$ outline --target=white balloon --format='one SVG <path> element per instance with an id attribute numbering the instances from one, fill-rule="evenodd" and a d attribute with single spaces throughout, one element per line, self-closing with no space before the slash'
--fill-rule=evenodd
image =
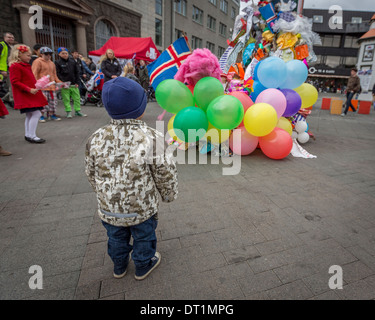
<path id="1" fill-rule="evenodd" d="M 298 133 L 295 131 L 293 131 L 292 134 L 292 139 L 297 139 L 298 137 Z"/>
<path id="2" fill-rule="evenodd" d="M 298 121 L 296 125 L 295 126 L 295 130 L 299 133 L 303 133 L 307 131 L 308 127 L 307 122 L 303 121 Z"/>
<path id="3" fill-rule="evenodd" d="M 304 133 L 299 133 L 298 136 L 298 143 L 299 141 L 302 145 L 303 144 L 307 143 L 310 139 L 310 137 L 308 133 L 306 132 L 302 132 Z"/>

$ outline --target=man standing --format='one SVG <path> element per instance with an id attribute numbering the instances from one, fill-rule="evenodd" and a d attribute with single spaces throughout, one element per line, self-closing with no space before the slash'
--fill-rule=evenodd
<path id="1" fill-rule="evenodd" d="M 149 86 L 149 80 L 150 82 L 147 66 L 146 68 L 146 64 L 144 60 L 140 60 L 140 66 L 138 71 L 139 75 L 139 79 L 141 83 L 141 85 L 147 93 Z"/>
<path id="2" fill-rule="evenodd" d="M 351 76 L 348 81 L 347 88 L 347 100 L 345 110 L 341 115 L 342 116 L 346 116 L 349 109 L 349 107 L 355 112 L 357 111 L 353 105 L 352 104 L 352 100 L 355 94 L 361 90 L 360 81 L 359 77 L 357 75 L 357 71 L 359 71 L 355 68 L 354 67 L 351 71 Z"/>
<path id="3" fill-rule="evenodd" d="M 72 108 L 70 102 L 71 98 L 73 99 L 75 115 L 79 117 L 84 117 L 88 116 L 82 113 L 81 114 L 80 92 L 79 93 L 80 73 L 79 68 L 77 64 L 74 59 L 69 57 L 68 49 L 62 47 L 58 48 L 59 60 L 55 62 L 58 80 L 59 79 L 64 82 L 70 82 L 71 85 L 70 88 L 62 88 L 61 93 L 68 119 L 72 119 Z"/>
<path id="4" fill-rule="evenodd" d="M 6 81 L 8 89 L 8 90 L 7 94 L 3 97 L 3 101 L 7 101 L 12 108 L 14 106 L 14 102 L 13 98 L 12 89 L 10 82 L 8 70 L 8 58 L 10 54 L 11 50 L 12 47 L 15 41 L 14 35 L 10 32 L 6 32 L 3 36 L 3 40 L 0 44 L 0 72 L 3 76 Z"/>

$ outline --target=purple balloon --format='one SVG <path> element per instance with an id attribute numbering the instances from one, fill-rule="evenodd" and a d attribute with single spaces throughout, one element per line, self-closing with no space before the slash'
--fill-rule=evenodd
<path id="1" fill-rule="evenodd" d="M 302 105 L 302 100 L 299 94 L 293 90 L 291 89 L 281 89 L 283 90 L 279 90 L 285 95 L 287 101 L 287 105 L 286 110 L 283 115 L 283 117 L 290 117 L 294 115 L 301 109 Z"/>

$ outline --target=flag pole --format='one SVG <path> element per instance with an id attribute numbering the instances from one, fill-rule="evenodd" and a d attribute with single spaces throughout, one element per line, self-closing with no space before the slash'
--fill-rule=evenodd
<path id="1" fill-rule="evenodd" d="M 193 51 L 188 40 L 187 33 L 186 35 L 185 31 L 182 31 L 182 33 L 184 37 L 189 48 L 190 52 L 194 52 Z"/>

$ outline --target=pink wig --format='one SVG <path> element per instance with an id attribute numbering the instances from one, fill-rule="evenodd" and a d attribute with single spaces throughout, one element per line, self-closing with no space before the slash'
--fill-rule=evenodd
<path id="1" fill-rule="evenodd" d="M 212 54 L 210 50 L 206 49 L 196 49 L 185 61 L 182 65 L 177 73 L 174 78 L 175 79 L 184 83 L 195 86 L 196 83 L 201 79 L 205 77 L 212 77 L 216 78 L 221 81 L 221 74 L 222 72 L 220 68 L 219 62 L 216 56 Z"/>

